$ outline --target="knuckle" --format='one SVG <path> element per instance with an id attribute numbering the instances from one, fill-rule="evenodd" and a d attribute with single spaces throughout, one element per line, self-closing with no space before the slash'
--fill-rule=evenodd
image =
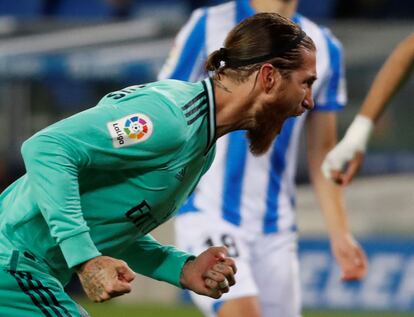
<path id="1" fill-rule="evenodd" d="M 106 294 L 102 296 L 101 301 L 102 302 L 109 300 L 111 297 L 107 294 Z"/>
<path id="2" fill-rule="evenodd" d="M 215 268 L 213 269 L 219 272 L 221 272 L 225 271 L 225 267 L 222 263 L 218 263 L 216 264 L 215 264 L 213 268 Z"/>
<path id="3" fill-rule="evenodd" d="M 227 276 L 231 276 L 233 275 L 233 271 L 232 271 L 231 267 L 224 267 L 222 271 L 223 275 Z"/>
<path id="4" fill-rule="evenodd" d="M 217 282 L 214 281 L 210 279 L 207 279 L 206 281 L 206 285 L 210 288 L 212 289 L 217 288 Z"/>
<path id="5" fill-rule="evenodd" d="M 229 258 L 228 261 L 229 263 L 228 264 L 233 270 L 233 266 L 235 269 L 236 265 L 235 260 L 231 258 Z"/>
<path id="6" fill-rule="evenodd" d="M 105 293 L 110 294 L 113 292 L 114 292 L 114 287 L 113 289 L 112 285 L 105 285 L 104 289 Z"/>
<path id="7" fill-rule="evenodd" d="M 219 281 L 218 286 L 219 284 L 220 289 L 223 289 L 228 288 L 228 283 L 226 279 L 221 279 L 223 280 Z"/>

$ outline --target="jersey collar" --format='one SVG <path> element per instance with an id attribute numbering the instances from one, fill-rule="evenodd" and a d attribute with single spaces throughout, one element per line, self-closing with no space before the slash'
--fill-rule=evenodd
<path id="1" fill-rule="evenodd" d="M 216 114 L 215 107 L 214 86 L 213 81 L 211 78 L 207 78 L 202 81 L 203 86 L 205 91 L 207 95 L 208 111 L 208 138 L 207 143 L 206 152 L 207 154 L 215 142 L 216 140 Z"/>

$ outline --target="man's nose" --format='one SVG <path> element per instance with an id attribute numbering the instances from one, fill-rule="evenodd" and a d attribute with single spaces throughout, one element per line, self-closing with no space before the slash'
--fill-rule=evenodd
<path id="1" fill-rule="evenodd" d="M 312 110 L 314 107 L 314 102 L 312 93 L 310 90 L 306 96 L 302 104 L 302 106 L 308 110 Z"/>

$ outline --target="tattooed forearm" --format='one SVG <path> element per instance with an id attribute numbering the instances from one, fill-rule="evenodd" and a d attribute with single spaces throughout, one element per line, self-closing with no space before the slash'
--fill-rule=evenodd
<path id="1" fill-rule="evenodd" d="M 130 282 L 135 278 L 135 274 L 124 261 L 105 256 L 98 256 L 84 263 L 80 266 L 76 270 L 83 288 L 87 296 L 92 300 L 96 302 L 102 302 L 117 296 L 120 296 L 131 291 L 131 287 Z"/>
<path id="2" fill-rule="evenodd" d="M 105 290 L 104 283 L 107 278 L 104 270 L 105 266 L 99 262 L 95 262 L 90 264 L 86 267 L 83 270 L 79 275 L 80 280 L 83 287 L 87 295 L 91 298 L 98 298 L 104 295 Z"/>

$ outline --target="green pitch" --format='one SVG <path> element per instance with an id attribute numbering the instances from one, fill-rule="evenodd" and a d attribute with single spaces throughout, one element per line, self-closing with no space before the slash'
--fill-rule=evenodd
<path id="1" fill-rule="evenodd" d="M 98 304 L 82 301 L 80 303 L 88 312 L 93 317 L 167 317 L 203 317 L 203 315 L 197 311 L 194 307 L 189 305 L 181 306 L 168 306 L 160 304 L 143 305 L 143 304 L 138 305 L 126 304 L 122 305 L 120 304 L 106 303 Z"/>
<path id="2" fill-rule="evenodd" d="M 193 306 L 168 306 L 155 304 L 149 305 L 124 305 L 108 302 L 109 303 L 98 304 L 82 301 L 81 304 L 90 313 L 91 317 L 111 317 L 115 316 L 120 317 L 203 317 L 203 315 L 196 310 Z M 305 311 L 303 315 L 305 317 L 387 317 L 414 317 L 414 313 L 409 314 L 388 312 L 389 313 L 379 312 L 365 312 L 333 311 Z"/>

